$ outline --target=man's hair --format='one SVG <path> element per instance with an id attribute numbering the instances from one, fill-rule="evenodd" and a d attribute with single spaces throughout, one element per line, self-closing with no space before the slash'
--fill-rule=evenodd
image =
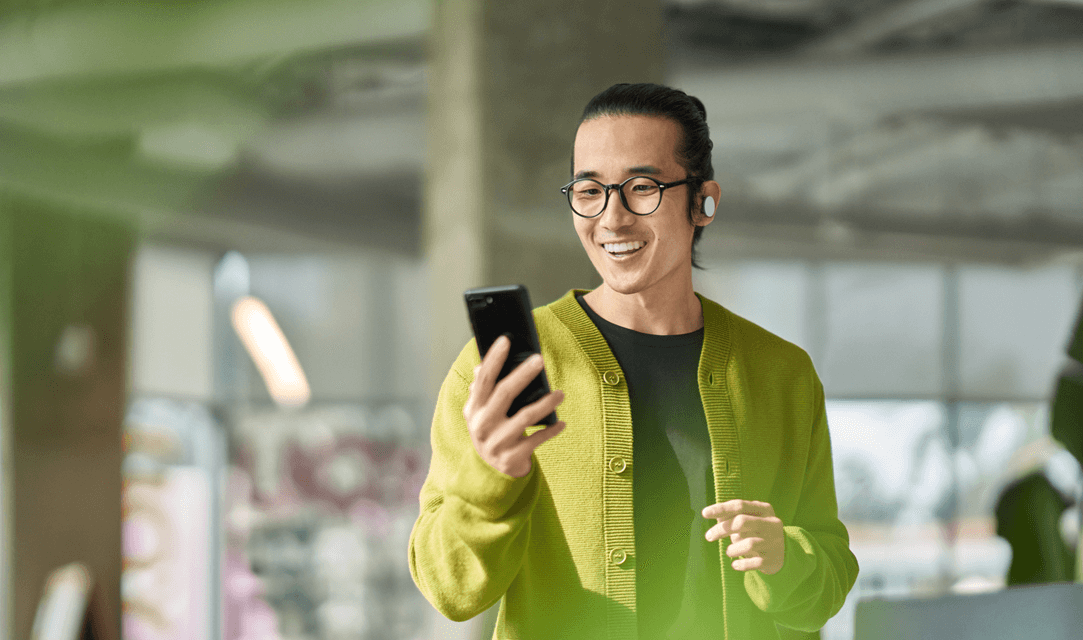
<path id="1" fill-rule="evenodd" d="M 693 212 L 702 209 L 702 203 L 697 196 L 701 184 L 714 178 L 712 159 L 713 144 L 710 137 L 705 108 L 700 100 L 680 90 L 652 83 L 620 83 L 612 86 L 592 98 L 583 111 L 580 124 L 588 120 L 606 116 L 627 116 L 640 115 L 667 118 L 677 123 L 681 127 L 682 136 L 677 146 L 676 153 L 678 163 L 687 171 L 688 177 L 698 178 L 697 182 L 687 184 L 688 202 L 687 214 L 690 223 L 695 224 Z M 703 231 L 703 226 L 695 226 L 692 247 L 692 266 L 702 268 L 696 261 L 696 248 Z"/>

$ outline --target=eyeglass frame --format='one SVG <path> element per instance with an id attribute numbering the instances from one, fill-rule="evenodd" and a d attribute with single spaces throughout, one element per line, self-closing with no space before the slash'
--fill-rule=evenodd
<path id="1" fill-rule="evenodd" d="M 647 216 L 653 214 L 661 205 L 665 190 L 672 187 L 704 181 L 701 177 L 689 176 L 681 180 L 664 183 L 650 176 L 634 175 L 620 183 L 606 184 L 592 178 L 578 178 L 560 188 L 561 192 L 567 196 L 569 206 L 575 215 L 588 219 L 593 219 L 603 214 L 608 206 L 608 202 L 611 190 L 616 190 L 625 209 L 634 215 L 641 216 Z M 646 178 L 656 183 L 659 188 L 659 196 L 658 203 L 652 211 L 645 213 L 637 213 L 629 207 L 626 196 L 623 190 L 623 186 L 634 179 Z M 605 200 L 602 207 L 597 214 L 590 216 L 579 213 L 571 203 L 571 196 L 569 191 L 572 185 L 582 181 L 591 181 L 603 187 L 605 191 Z"/>

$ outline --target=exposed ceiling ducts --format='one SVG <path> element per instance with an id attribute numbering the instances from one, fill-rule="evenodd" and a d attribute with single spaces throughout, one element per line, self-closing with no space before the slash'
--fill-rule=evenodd
<path id="1" fill-rule="evenodd" d="M 907 230 L 949 254 L 934 237 L 997 237 L 1000 245 L 1025 236 L 1031 259 L 1046 242 L 1051 254 L 1080 237 L 1083 217 L 1083 2 L 1076 0 L 989 1 L 985 0 L 673 0 L 665 4 L 668 82 L 704 99 L 716 146 L 716 161 L 729 195 L 730 231 L 751 237 L 806 237 L 812 253 L 828 239 L 844 242 L 847 233 L 801 231 L 813 223 L 818 229 Z M 174 175 L 167 198 L 155 208 L 153 189 L 128 188 L 131 207 L 154 212 L 152 224 L 168 235 L 207 222 L 208 229 L 253 224 L 307 236 L 314 242 L 352 242 L 358 223 L 393 234 L 417 234 L 402 220 L 417 220 L 425 158 L 426 48 L 430 3 L 356 2 L 278 0 L 275 12 L 246 0 L 187 4 L 184 12 L 168 12 L 164 5 L 72 4 L 8 14 L 0 26 L 0 133 L 16 141 L 47 140 L 50 157 L 103 155 L 112 185 L 147 175 Z M 542 211 L 506 223 L 512 233 L 539 233 L 560 220 Z M 182 211 L 182 224 L 163 214 L 185 193 L 210 187 L 215 195 Z M 48 191 L 56 172 L 26 167 L 14 177 L 37 192 Z M 384 244 L 410 251 L 419 246 L 415 238 Z M 17 161 L 11 146 L 0 150 L 0 162 Z M 366 184 L 380 196 L 366 202 Z M 396 224 L 374 224 L 383 215 Z M 551 236 L 575 238 L 554 228 Z M 80 197 L 69 185 L 65 197 Z"/>

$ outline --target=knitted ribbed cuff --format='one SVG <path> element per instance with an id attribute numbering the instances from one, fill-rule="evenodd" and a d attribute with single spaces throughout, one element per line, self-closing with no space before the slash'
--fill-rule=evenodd
<path id="1" fill-rule="evenodd" d="M 768 575 L 756 570 L 746 572 L 744 578 L 745 588 L 755 605 L 764 612 L 769 612 L 783 606 L 785 602 L 813 571 L 817 563 L 817 556 L 807 531 L 800 527 L 792 526 L 784 526 L 785 544 L 785 553 L 783 566 L 776 574 Z"/>
<path id="2" fill-rule="evenodd" d="M 531 472 L 521 478 L 516 478 L 503 473 L 493 467 L 483 460 L 472 446 L 462 456 L 458 470 L 448 487 L 449 493 L 478 508 L 491 519 L 498 519 L 504 516 L 516 503 L 533 480 L 536 460 L 532 460 Z"/>

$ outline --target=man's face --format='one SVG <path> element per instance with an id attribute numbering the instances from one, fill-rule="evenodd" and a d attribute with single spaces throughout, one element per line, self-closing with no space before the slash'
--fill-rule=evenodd
<path id="1" fill-rule="evenodd" d="M 638 216 L 625 209 L 617 191 L 611 191 L 606 209 L 597 217 L 588 219 L 573 214 L 576 231 L 590 259 L 607 287 L 621 294 L 643 293 L 691 278 L 691 253 L 694 227 L 688 220 L 688 189 L 695 185 L 682 185 L 667 189 L 657 210 L 648 216 Z M 681 138 L 680 126 L 670 119 L 650 116 L 603 116 L 583 122 L 578 129 L 574 147 L 574 178 L 588 177 L 605 184 L 620 183 L 632 176 L 645 175 L 662 182 L 682 181 L 688 174 L 676 159 L 677 145 Z"/>

